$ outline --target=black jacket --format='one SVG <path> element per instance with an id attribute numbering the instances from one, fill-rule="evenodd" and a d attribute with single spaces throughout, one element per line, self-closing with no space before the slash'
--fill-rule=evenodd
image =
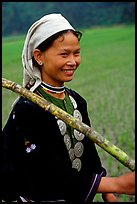
<path id="1" fill-rule="evenodd" d="M 20 196 L 37 201 L 58 200 L 63 199 L 70 203 L 74 201 L 77 202 L 84 202 L 92 201 L 96 193 L 96 190 L 99 184 L 101 176 L 105 176 L 105 170 L 101 165 L 100 159 L 96 150 L 94 143 L 86 137 L 82 141 L 84 145 L 84 152 L 81 158 L 82 162 L 82 167 L 79 172 L 73 168 L 65 145 L 54 115 L 44 110 L 40 107 L 32 102 L 20 96 L 20 98 L 14 107 L 3 130 L 1 146 L 2 163 L 1 183 L 2 187 L 1 194 L 2 192 L 2 199 L 7 200 L 16 200 Z M 90 123 L 87 111 L 87 106 L 86 102 L 79 94 L 74 91 L 70 90 L 70 93 L 76 101 L 78 106 L 78 110 L 81 112 L 84 124 L 90 125 Z M 34 150 L 28 153 L 26 150 L 28 145 L 31 144 L 35 146 Z"/>

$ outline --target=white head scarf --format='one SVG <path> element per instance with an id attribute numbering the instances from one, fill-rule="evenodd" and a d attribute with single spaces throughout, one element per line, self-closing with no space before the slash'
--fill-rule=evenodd
<path id="1" fill-rule="evenodd" d="M 49 14 L 47 15 L 46 15 L 32 25 L 28 31 L 25 41 L 24 46 L 22 53 L 22 62 L 24 69 L 23 84 L 24 88 L 27 84 L 33 85 L 32 86 L 30 90 L 33 91 L 36 89 L 41 82 L 41 75 L 40 71 L 37 67 L 33 66 L 32 58 L 34 49 L 37 48 L 40 44 L 51 36 L 61 31 L 69 29 L 74 30 L 75 30 L 67 20 L 60 14 Z"/>

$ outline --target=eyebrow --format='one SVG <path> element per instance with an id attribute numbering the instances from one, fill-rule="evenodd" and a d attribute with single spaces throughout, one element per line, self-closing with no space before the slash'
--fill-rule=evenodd
<path id="1" fill-rule="evenodd" d="M 71 49 L 59 49 L 62 51 L 69 51 Z M 78 49 L 75 49 L 75 51 L 80 51 L 80 48 L 76 48 Z"/>

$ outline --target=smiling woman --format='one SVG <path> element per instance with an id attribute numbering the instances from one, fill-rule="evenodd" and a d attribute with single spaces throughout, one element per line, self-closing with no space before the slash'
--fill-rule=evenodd
<path id="1" fill-rule="evenodd" d="M 48 47 L 49 48 L 45 47 L 45 51 L 41 51 L 40 47 L 39 45 L 39 49 L 35 49 L 33 53 L 34 53 L 34 58 L 38 65 L 41 61 L 41 65 L 40 65 L 42 81 L 53 86 L 63 86 L 65 81 L 66 82 L 72 80 L 74 73 L 75 69 L 76 70 L 80 63 L 80 48 L 77 36 L 73 34 L 71 30 L 64 31 L 62 31 L 57 39 L 53 41 L 52 46 Z"/>
<path id="2" fill-rule="evenodd" d="M 3 130 L 2 141 L 2 171 L 1 183 L 2 187 L 2 199 L 6 201 L 36 201 L 74 203 L 91 202 L 97 192 L 105 194 L 103 198 L 107 201 L 116 201 L 115 195 L 106 193 L 126 193 L 134 194 L 134 174 L 130 175 L 126 175 L 120 179 L 110 178 L 106 177 L 106 171 L 102 166 L 100 159 L 95 146 L 94 142 L 81 133 L 69 126 L 64 122 L 25 98 L 21 97 L 15 103 L 8 120 Z M 45 16 L 33 24 L 28 31 L 25 41 L 22 56 L 22 60 L 24 71 L 23 82 L 23 86 L 51 102 L 75 117 L 84 123 L 91 126 L 87 110 L 87 104 L 84 98 L 75 91 L 66 87 L 64 83 L 73 80 L 74 73 L 80 63 L 80 43 L 81 33 L 75 30 L 65 18 L 60 14 L 50 14 Z M 129 192 L 128 185 L 132 186 L 132 191 Z M 124 183 L 123 187 L 118 184 Z"/>

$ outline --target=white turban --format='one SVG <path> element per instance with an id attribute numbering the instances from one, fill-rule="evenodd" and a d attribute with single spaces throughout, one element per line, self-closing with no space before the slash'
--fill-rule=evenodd
<path id="1" fill-rule="evenodd" d="M 38 47 L 40 44 L 51 36 L 61 31 L 71 29 L 71 30 L 75 30 L 65 18 L 60 14 L 48 14 L 50 15 L 46 15 L 32 25 L 28 31 L 25 41 L 24 46 L 22 53 L 22 62 L 24 69 L 23 84 L 24 88 L 29 82 L 29 84 L 33 84 L 32 88 L 29 90 L 33 91 L 41 82 L 41 75 L 40 70 L 36 67 L 33 66 L 32 58 L 34 49 Z"/>

